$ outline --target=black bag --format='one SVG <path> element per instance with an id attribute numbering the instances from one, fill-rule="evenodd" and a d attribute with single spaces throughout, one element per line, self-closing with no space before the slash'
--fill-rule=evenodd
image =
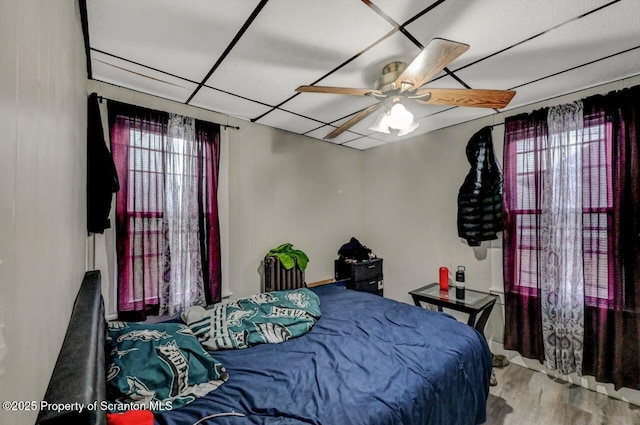
<path id="1" fill-rule="evenodd" d="M 367 260 L 369 259 L 369 254 L 373 251 L 360 243 L 355 237 L 352 237 L 349 242 L 343 245 L 338 251 L 338 255 L 343 258 L 353 259 L 358 261 Z"/>

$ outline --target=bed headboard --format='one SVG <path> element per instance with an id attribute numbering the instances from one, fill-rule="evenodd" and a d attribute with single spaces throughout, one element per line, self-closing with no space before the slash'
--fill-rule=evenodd
<path id="1" fill-rule="evenodd" d="M 41 425 L 63 424 L 102 425 L 106 423 L 105 412 L 99 408 L 106 396 L 105 377 L 105 330 L 104 307 L 101 291 L 101 279 L 100 270 L 86 272 L 75 301 L 68 328 L 41 407 L 36 424 Z M 46 409 L 46 403 L 53 405 L 68 404 L 69 409 Z"/>

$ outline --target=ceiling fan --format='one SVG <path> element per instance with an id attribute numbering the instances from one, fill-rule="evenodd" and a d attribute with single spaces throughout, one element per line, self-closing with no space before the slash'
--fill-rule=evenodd
<path id="1" fill-rule="evenodd" d="M 398 130 L 398 136 L 406 135 L 420 125 L 413 121 L 413 116 L 404 106 L 411 101 L 422 104 L 493 108 L 504 108 L 517 92 L 508 90 L 426 88 L 422 86 L 470 47 L 466 44 L 435 37 L 408 66 L 403 62 L 391 62 L 384 67 L 382 76 L 377 80 L 374 89 L 318 86 L 299 86 L 296 92 L 341 94 L 359 96 L 372 96 L 381 101 L 360 111 L 323 139 L 330 139 L 336 137 L 375 111 L 383 107 L 385 112 L 379 116 L 375 123 L 370 129 L 390 134 L 390 129 Z"/>

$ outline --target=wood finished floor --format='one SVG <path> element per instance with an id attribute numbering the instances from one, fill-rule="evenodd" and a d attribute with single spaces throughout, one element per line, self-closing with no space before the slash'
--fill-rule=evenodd
<path id="1" fill-rule="evenodd" d="M 486 425 L 594 425 L 625 425 L 640 424 L 640 407 L 607 396 L 520 366 L 512 364 L 502 369 L 495 369 L 498 385 L 491 388 L 487 404 L 487 418 Z"/>

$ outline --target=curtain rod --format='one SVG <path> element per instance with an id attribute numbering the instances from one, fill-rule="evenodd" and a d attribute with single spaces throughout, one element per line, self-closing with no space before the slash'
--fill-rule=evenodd
<path id="1" fill-rule="evenodd" d="M 233 126 L 228 124 L 224 124 L 220 123 L 212 122 L 213 124 L 217 124 L 224 128 L 224 129 L 228 129 L 228 128 L 236 130 L 240 130 L 240 127 L 238 126 Z M 100 95 L 98 95 L 97 98 L 100 103 L 102 103 L 103 99 L 116 101 L 117 100 L 107 98 Z"/>

